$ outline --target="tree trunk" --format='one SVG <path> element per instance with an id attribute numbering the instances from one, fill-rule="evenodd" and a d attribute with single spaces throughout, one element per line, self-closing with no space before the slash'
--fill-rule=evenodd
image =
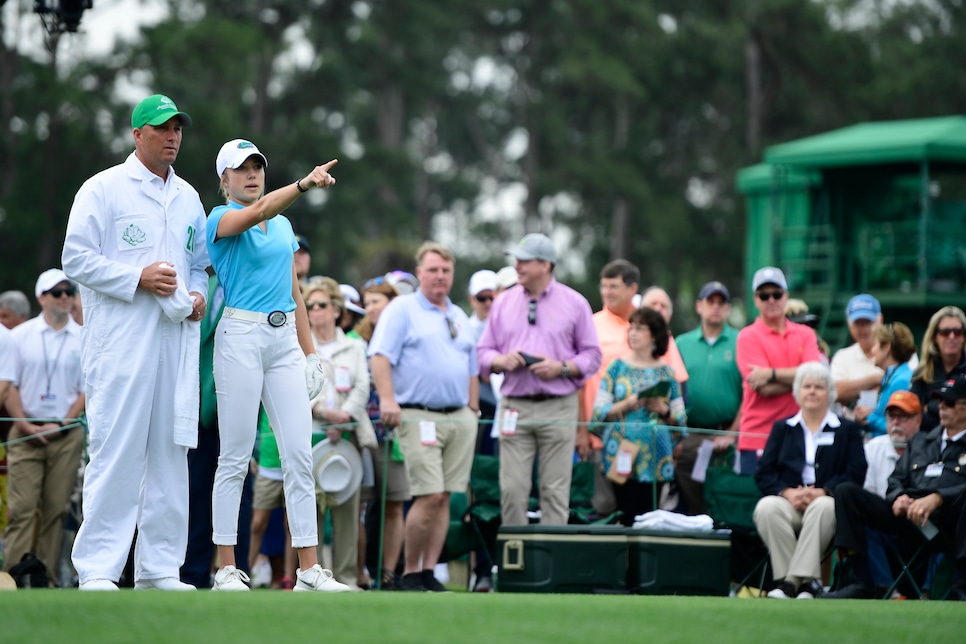
<path id="1" fill-rule="evenodd" d="M 610 259 L 626 258 L 628 250 L 628 215 L 629 209 L 627 199 L 622 195 L 618 195 L 614 202 L 612 209 L 612 214 L 610 248 Z M 618 100 L 615 116 L 614 137 L 614 152 L 618 153 L 627 149 L 630 120 L 628 105 L 626 99 Z"/>
<path id="2" fill-rule="evenodd" d="M 746 43 L 744 52 L 747 100 L 747 117 L 746 142 L 749 158 L 757 158 L 760 150 L 763 113 L 760 49 L 754 37 L 750 36 Z"/>

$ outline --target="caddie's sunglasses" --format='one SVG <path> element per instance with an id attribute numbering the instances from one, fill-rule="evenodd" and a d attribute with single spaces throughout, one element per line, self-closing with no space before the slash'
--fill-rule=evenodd
<path id="1" fill-rule="evenodd" d="M 73 296 L 76 294 L 76 290 L 73 286 L 68 288 L 56 288 L 48 290 L 43 294 L 49 295 L 55 298 L 59 298 L 65 295 L 69 296 Z"/>
<path id="2" fill-rule="evenodd" d="M 785 294 L 785 290 L 778 290 L 776 291 L 764 291 L 756 293 L 756 297 L 763 302 L 766 302 L 770 299 L 777 301 L 781 299 Z"/>
<path id="3" fill-rule="evenodd" d="M 537 300 L 529 300 L 528 323 L 531 325 L 535 325 L 537 320 L 536 314 L 537 314 Z"/>

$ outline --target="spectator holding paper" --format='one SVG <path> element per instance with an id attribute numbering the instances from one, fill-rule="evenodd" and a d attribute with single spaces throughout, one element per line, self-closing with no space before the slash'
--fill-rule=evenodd
<path id="1" fill-rule="evenodd" d="M 608 478 L 614 483 L 617 507 L 622 513 L 622 523 L 627 526 L 633 525 L 634 517 L 655 508 L 656 485 L 674 479 L 672 434 L 667 425 L 684 426 L 687 419 L 681 391 L 673 370 L 660 359 L 667 351 L 669 337 L 663 316 L 655 310 L 643 307 L 631 314 L 627 338 L 632 352 L 613 361 L 608 368 L 601 383 L 593 409 L 592 422 L 609 422 L 603 433 L 603 465 Z"/>
<path id="2" fill-rule="evenodd" d="M 742 379 L 735 360 L 738 331 L 727 323 L 731 310 L 731 298 L 727 287 L 719 281 L 706 283 L 699 292 L 695 308 L 700 320 L 700 327 L 677 337 L 678 347 L 689 373 L 687 410 L 688 426 L 692 428 L 738 431 L 742 393 Z M 679 452 L 675 460 L 676 478 L 688 515 L 704 514 L 704 489 L 702 483 L 693 479 L 692 475 L 699 448 L 706 442 L 713 442 L 714 452 L 723 452 L 736 441 L 735 435 L 719 434 L 713 436 L 694 431 L 681 441 Z"/>

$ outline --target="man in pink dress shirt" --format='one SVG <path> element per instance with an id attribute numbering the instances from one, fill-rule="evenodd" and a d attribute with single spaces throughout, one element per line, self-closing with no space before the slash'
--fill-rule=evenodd
<path id="1" fill-rule="evenodd" d="M 489 320 L 477 347 L 480 373 L 504 373 L 500 445 L 501 519 L 504 525 L 528 524 L 527 510 L 534 459 L 539 452 L 541 524 L 566 525 L 569 515 L 569 497 L 574 449 L 585 459 L 591 455 L 586 427 L 578 426 L 578 391 L 586 376 L 595 373 L 600 366 L 601 354 L 589 304 L 579 293 L 555 280 L 552 272 L 558 257 L 551 240 L 543 234 L 529 234 L 507 253 L 515 258 L 519 282 L 495 300 Z"/>

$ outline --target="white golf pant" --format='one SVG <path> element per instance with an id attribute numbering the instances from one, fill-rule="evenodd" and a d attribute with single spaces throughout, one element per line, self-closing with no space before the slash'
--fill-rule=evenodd
<path id="1" fill-rule="evenodd" d="M 90 461 L 85 471 L 83 498 L 83 519 L 71 555 L 81 583 L 96 579 L 120 580 L 137 527 L 137 543 L 135 551 L 135 580 L 177 577 L 185 557 L 187 542 L 188 506 L 187 448 L 174 444 L 174 400 L 180 352 L 181 325 L 167 320 L 152 297 L 137 295 L 133 305 L 103 296 L 84 303 L 87 320 L 85 347 L 87 409 L 90 439 Z M 138 320 L 135 335 L 131 320 Z"/>
<path id="2" fill-rule="evenodd" d="M 311 442 L 311 412 L 304 374 L 305 358 L 299 346 L 294 323 L 277 326 L 222 317 L 216 331 L 214 355 L 214 369 L 221 448 L 213 489 L 213 542 L 217 545 L 235 545 L 237 541 L 237 524 L 243 484 L 250 462 L 256 436 L 259 399 L 263 403 L 277 440 L 281 461 L 284 492 L 293 548 L 314 547 L 318 542 L 318 533 Z"/>

